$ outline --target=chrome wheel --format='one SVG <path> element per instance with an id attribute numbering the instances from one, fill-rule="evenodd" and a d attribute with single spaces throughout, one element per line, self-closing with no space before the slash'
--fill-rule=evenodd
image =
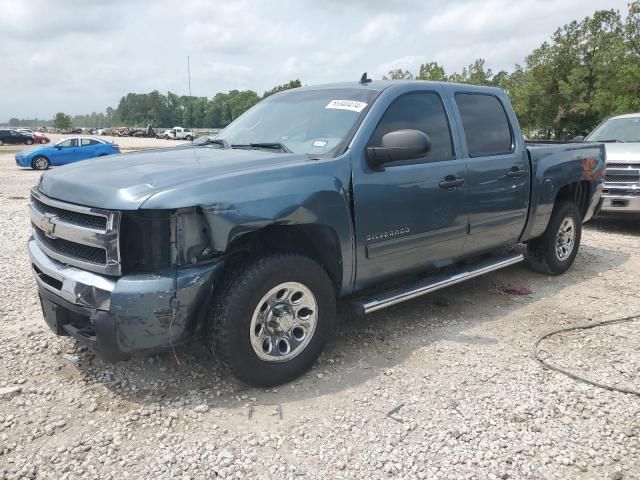
<path id="1" fill-rule="evenodd" d="M 565 261 L 571 254 L 574 248 L 575 244 L 576 227 L 574 219 L 571 217 L 565 217 L 562 221 L 556 237 L 556 255 L 559 261 Z"/>
<path id="2" fill-rule="evenodd" d="M 304 285 L 297 282 L 287 282 L 274 287 L 264 295 L 256 307 L 253 314 L 249 333 L 252 347 L 257 356 L 262 360 L 269 362 L 284 362 L 290 360 L 299 354 L 307 347 L 316 329 L 318 316 L 318 305 L 315 295 Z"/>
<path id="3" fill-rule="evenodd" d="M 39 170 L 45 170 L 48 166 L 48 161 L 43 157 L 37 157 L 34 161 L 35 167 Z"/>

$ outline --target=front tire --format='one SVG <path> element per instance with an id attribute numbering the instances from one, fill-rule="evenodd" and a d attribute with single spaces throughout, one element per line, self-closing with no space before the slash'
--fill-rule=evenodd
<path id="1" fill-rule="evenodd" d="M 31 165 L 32 169 L 37 170 L 46 170 L 49 168 L 50 164 L 49 160 L 46 157 L 40 156 L 33 158 Z"/>
<path id="2" fill-rule="evenodd" d="M 214 295 L 210 315 L 209 341 L 213 351 L 236 377 L 250 385 L 264 387 L 282 384 L 291 381 L 309 369 L 321 353 L 332 333 L 335 323 L 335 292 L 332 282 L 324 269 L 311 259 L 297 254 L 270 254 L 238 265 L 227 274 Z"/>
<path id="3" fill-rule="evenodd" d="M 190 142 L 193 139 L 192 136 L 186 136 L 186 140 Z"/>
<path id="4" fill-rule="evenodd" d="M 25 141 L 26 145 L 32 145 L 34 143 L 32 139 L 28 139 Z"/>
<path id="5" fill-rule="evenodd" d="M 556 204 L 553 211 L 547 228 L 542 236 L 528 242 L 528 258 L 530 267 L 535 271 L 550 275 L 558 275 L 567 271 L 573 263 L 577 254 L 580 245 L 582 228 L 582 216 L 578 208 L 574 203 L 564 201 Z"/>
<path id="6" fill-rule="evenodd" d="M 41 139 L 40 142 L 42 144 L 46 144 L 47 142 L 47 140 L 45 139 Z"/>

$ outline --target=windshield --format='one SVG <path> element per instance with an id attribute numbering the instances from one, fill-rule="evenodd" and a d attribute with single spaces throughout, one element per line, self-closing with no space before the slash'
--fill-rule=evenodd
<path id="1" fill-rule="evenodd" d="M 640 116 L 636 117 L 618 118 L 609 119 L 596 128 L 584 141 L 606 142 L 604 141 L 617 142 L 640 142 Z"/>
<path id="2" fill-rule="evenodd" d="M 335 155 L 350 137 L 366 110 L 378 92 L 362 88 L 343 89 L 295 90 L 272 96 L 256 105 L 233 122 L 215 137 L 233 148 L 268 148 L 288 152 L 315 155 Z"/>

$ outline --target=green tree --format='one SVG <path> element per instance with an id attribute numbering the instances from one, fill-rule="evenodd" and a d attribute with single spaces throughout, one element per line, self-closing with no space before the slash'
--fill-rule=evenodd
<path id="1" fill-rule="evenodd" d="M 69 129 L 72 125 L 72 121 L 70 116 L 65 114 L 62 112 L 58 112 L 55 116 L 53 120 L 53 124 L 56 129 Z"/>
<path id="2" fill-rule="evenodd" d="M 429 62 L 424 64 L 420 65 L 419 69 L 419 73 L 417 77 L 415 77 L 419 80 L 440 81 L 447 81 L 447 76 L 443 67 L 436 62 Z"/>
<path id="3" fill-rule="evenodd" d="M 449 76 L 448 81 L 459 83 L 464 83 L 476 85 L 486 85 L 484 86 L 492 85 L 493 74 L 491 69 L 485 69 L 485 59 L 476 59 L 473 63 L 466 67 L 464 67 L 461 73 L 455 73 Z"/>
<path id="4" fill-rule="evenodd" d="M 297 79 L 296 80 L 292 80 L 287 83 L 277 86 L 269 90 L 265 91 L 262 97 L 263 99 L 269 96 L 282 91 L 295 88 L 298 88 L 302 86 L 301 80 Z"/>
<path id="5" fill-rule="evenodd" d="M 390 71 L 385 75 L 382 76 L 383 80 L 412 80 L 414 77 L 412 73 L 408 70 L 404 70 L 399 68 Z"/>
<path id="6" fill-rule="evenodd" d="M 625 36 L 630 48 L 635 54 L 636 56 L 640 56 L 640 0 L 635 0 L 628 4 L 628 14 L 625 22 L 624 29 Z"/>

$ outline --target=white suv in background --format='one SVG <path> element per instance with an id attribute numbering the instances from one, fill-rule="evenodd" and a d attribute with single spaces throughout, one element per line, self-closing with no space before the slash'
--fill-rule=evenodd
<path id="1" fill-rule="evenodd" d="M 604 142 L 606 149 L 606 168 L 602 208 L 602 212 L 640 213 L 640 112 L 612 117 L 606 120 L 597 127 L 583 141 Z"/>

